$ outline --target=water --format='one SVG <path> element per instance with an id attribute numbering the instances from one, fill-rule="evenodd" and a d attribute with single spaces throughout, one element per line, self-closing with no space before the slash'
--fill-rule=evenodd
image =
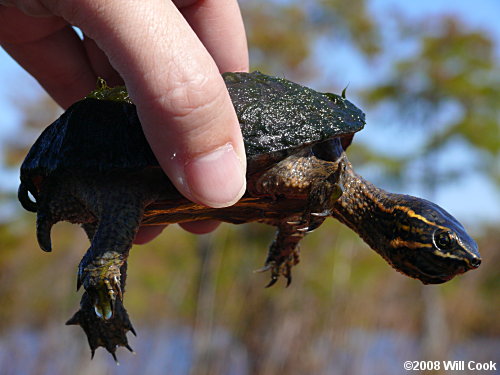
<path id="1" fill-rule="evenodd" d="M 216 374 L 221 375 L 250 375 L 250 361 L 249 354 L 244 345 L 224 329 L 215 329 L 207 335 L 193 330 L 189 327 L 166 325 L 155 327 L 138 327 L 139 337 L 129 337 L 130 343 L 136 352 L 135 356 L 122 348 L 118 349 L 117 354 L 120 365 L 116 365 L 110 355 L 102 348 L 98 349 L 92 362 L 83 333 L 78 328 L 53 325 L 41 330 L 15 328 L 2 334 L 0 338 L 0 375 L 88 375 L 92 374 L 121 375 L 137 374 L 160 375 Z M 327 337 L 317 338 L 313 351 L 319 374 L 353 374 L 388 375 L 405 373 L 402 366 L 405 360 L 421 360 L 419 339 L 396 332 L 368 332 L 361 330 L 342 332 L 342 345 L 334 338 Z M 451 350 L 449 360 L 473 360 L 477 362 L 496 361 L 500 367 L 500 339 L 480 338 L 456 344 Z M 490 374 L 500 374 L 499 370 L 486 372 Z"/>

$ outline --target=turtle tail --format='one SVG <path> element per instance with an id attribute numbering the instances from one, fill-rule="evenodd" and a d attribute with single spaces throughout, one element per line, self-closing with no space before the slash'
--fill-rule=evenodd
<path id="1" fill-rule="evenodd" d="M 37 215 L 37 225 L 36 223 L 37 231 L 37 239 L 40 247 L 43 251 L 48 252 L 52 252 L 51 239 L 51 234 L 50 236 L 52 226 L 56 223 L 56 220 L 53 220 L 50 214 L 41 210 Z"/>
<path id="2" fill-rule="evenodd" d="M 25 182 L 21 182 L 21 183 L 18 190 L 18 198 L 23 208 L 31 212 L 37 212 L 38 208 L 37 202 L 31 200 L 28 194 L 29 193 L 33 193 L 26 184 Z"/>

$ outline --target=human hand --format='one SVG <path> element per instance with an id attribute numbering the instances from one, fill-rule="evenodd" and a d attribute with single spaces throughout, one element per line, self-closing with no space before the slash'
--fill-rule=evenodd
<path id="1" fill-rule="evenodd" d="M 136 106 L 146 136 L 161 166 L 179 191 L 190 200 L 212 207 L 223 207 L 235 203 L 244 192 L 246 160 L 237 118 L 219 71 L 248 71 L 248 55 L 244 30 L 236 0 L 151 0 L 146 2 L 118 0 L 0 0 L 0 14 L 0 45 L 25 69 L 32 74 L 51 96 L 65 109 L 94 89 L 97 77 L 104 77 L 109 84 L 125 83 Z M 157 235 L 162 228 L 150 227 L 139 230 L 136 242 L 143 243 Z M 186 229 L 199 234 L 215 228 L 213 223 L 185 224 Z M 79 27 L 85 33 L 82 41 L 70 25 Z"/>

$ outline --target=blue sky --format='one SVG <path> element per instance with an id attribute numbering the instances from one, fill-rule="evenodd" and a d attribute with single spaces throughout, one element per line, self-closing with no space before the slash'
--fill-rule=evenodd
<path id="1" fill-rule="evenodd" d="M 390 24 L 390 14 L 397 12 L 402 13 L 409 22 L 444 14 L 458 16 L 469 30 L 482 30 L 495 40 L 497 45 L 496 56 L 500 62 L 500 23 L 497 18 L 500 13 L 500 0 L 457 0 L 459 1 L 439 0 L 401 1 L 394 0 L 372 0 L 369 5 L 380 23 Z M 483 221 L 500 221 L 500 192 L 488 179 L 465 167 L 464 178 L 449 184 L 442 184 L 432 197 L 417 187 L 405 187 L 399 192 L 416 195 L 435 201 L 465 223 L 471 226 Z M 361 59 L 357 59 L 354 52 L 348 47 L 335 45 L 335 54 L 331 53 L 332 47 L 328 40 L 324 44 L 319 46 L 315 61 L 319 61 L 319 69 L 322 73 L 321 78 L 315 85 L 323 85 L 331 79 L 339 90 L 349 84 L 348 95 L 365 88 L 369 84 L 380 80 L 385 75 L 390 73 L 387 68 L 391 65 L 383 62 L 368 63 Z M 425 134 L 416 127 L 414 131 L 403 123 L 397 123 L 395 119 L 374 110 L 367 110 L 367 124 L 364 130 L 356 135 L 356 141 L 365 143 L 380 152 L 404 155 L 420 147 L 425 142 Z M 470 159 L 481 155 L 474 154 L 464 143 L 457 140 L 447 151 L 447 155 L 436 161 L 440 170 L 454 170 L 470 163 Z M 398 43 L 398 48 L 391 52 L 392 57 L 402 56 L 411 51 L 412 46 Z M 367 168 L 359 171 L 368 179 L 377 179 L 377 170 Z M 446 122 L 446 116 L 453 116 L 453 111 L 443 114 L 443 126 Z M 387 189 L 395 188 L 388 185 L 384 186 L 384 181 L 376 181 Z M 356 102 L 361 100 L 354 96 L 352 100 Z M 390 27 L 387 27 L 386 34 L 390 33 Z"/>
<path id="2" fill-rule="evenodd" d="M 445 0 L 423 0 L 415 1 L 381 0 L 373 0 L 370 5 L 378 16 L 383 18 L 386 13 L 399 8 L 404 14 L 412 19 L 421 19 L 424 15 L 429 18 L 434 15 L 445 14 L 456 15 L 462 20 L 464 24 L 472 29 L 478 29 L 487 33 L 496 41 L 496 57 L 500 62 L 500 0 L 457 0 L 453 1 Z M 500 194 L 497 188 L 488 180 L 472 171 L 467 171 L 471 178 L 464 178 L 458 183 L 449 184 L 439 189 L 434 200 L 465 222 L 472 224 L 479 219 L 500 220 Z M 464 146 L 458 145 L 455 149 L 450 151 L 445 160 L 438 160 L 440 164 L 452 167 L 465 163 L 464 157 L 468 157 L 468 153 Z M 408 142 L 403 141 L 399 144 L 401 148 L 408 147 Z M 419 194 L 419 191 L 408 191 L 413 194 Z M 413 141 L 418 143 L 418 136 Z M 370 134 L 365 134 L 368 139 Z"/>
<path id="3" fill-rule="evenodd" d="M 412 1 L 390 0 L 372 0 L 369 5 L 378 19 L 382 20 L 396 9 L 411 19 L 419 19 L 445 13 L 459 16 L 468 27 L 484 30 L 494 38 L 500 47 L 500 23 L 498 19 L 500 12 L 500 0 L 456 0 L 452 2 L 448 0 L 426 0 Z M 450 185 L 442 186 L 433 199 L 463 221 L 471 224 L 484 220 L 493 220 L 500 221 L 500 195 L 493 185 L 481 176 L 471 173 L 471 177 Z M 18 138 L 21 115 L 11 103 L 25 95 L 33 97 L 44 93 L 33 78 L 28 75 L 4 52 L 0 49 L 0 149 L 4 146 L 6 139 Z M 398 139 L 398 143 L 391 142 L 391 152 L 404 152 L 406 148 L 418 147 L 419 142 L 418 135 L 406 136 L 396 127 L 387 127 L 382 133 L 376 123 L 378 120 L 377 115 L 368 113 L 368 124 L 365 130 L 359 134 L 357 139 L 379 149 L 387 148 L 387 139 Z M 374 77 L 367 74 L 371 70 L 361 63 L 353 62 L 351 51 L 339 48 L 335 61 L 327 61 L 320 63 L 325 75 L 343 76 L 353 90 L 361 86 Z M 0 152 L 0 191 L 15 190 L 18 184 L 17 170 L 6 170 L 3 166 Z M 439 161 L 444 165 L 456 166 L 463 154 L 463 150 L 459 145 L 454 154 L 452 149 L 449 159 Z M 407 192 L 425 197 L 425 193 L 415 189 Z M 366 170 L 367 178 L 374 171 Z M 500 52 L 497 48 L 497 56 L 500 60 Z"/>

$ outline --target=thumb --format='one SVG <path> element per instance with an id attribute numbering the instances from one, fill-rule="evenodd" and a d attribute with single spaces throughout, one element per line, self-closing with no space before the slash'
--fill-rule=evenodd
<path id="1" fill-rule="evenodd" d="M 107 55 L 111 63 L 124 79 L 132 99 L 136 104 L 145 134 L 160 164 L 178 190 L 190 200 L 212 207 L 223 207 L 235 203 L 245 191 L 245 172 L 246 162 L 242 138 L 237 118 L 225 85 L 216 65 L 212 58 L 173 3 L 169 1 L 155 0 L 144 2 L 116 0 L 105 1 L 81 0 L 58 2 L 57 13 L 91 37 Z"/>

